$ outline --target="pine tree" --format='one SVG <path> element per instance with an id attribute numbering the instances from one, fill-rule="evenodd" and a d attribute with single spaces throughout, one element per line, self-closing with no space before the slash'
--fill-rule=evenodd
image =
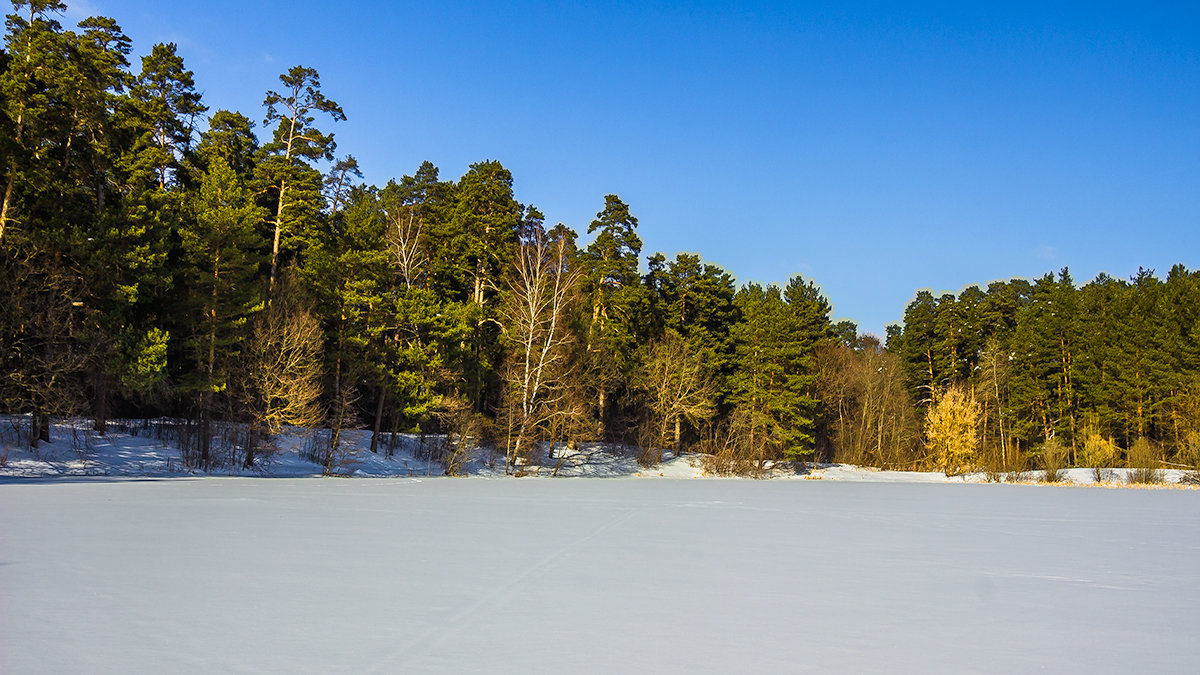
<path id="1" fill-rule="evenodd" d="M 650 312 L 663 323 L 661 328 L 675 331 L 686 340 L 694 351 L 705 353 L 705 361 L 718 372 L 725 373 L 732 354 L 732 340 L 730 329 L 737 315 L 733 300 L 736 293 L 733 277 L 716 265 L 702 263 L 698 255 L 682 253 L 668 263 L 659 253 L 649 260 L 649 271 L 644 280 L 649 291 Z"/>
<path id="2" fill-rule="evenodd" d="M 924 407 L 934 400 L 943 377 L 940 367 L 943 360 L 936 356 L 936 303 L 930 291 L 921 290 L 905 310 L 903 332 L 894 340 L 889 338 L 889 349 L 899 354 L 903 362 L 913 398 Z"/>
<path id="3" fill-rule="evenodd" d="M 796 276 L 782 293 L 777 286 L 764 287 L 752 283 L 740 290 L 735 298 L 742 319 L 733 327 L 737 348 L 737 369 L 732 377 L 733 401 L 751 417 L 751 443 L 763 443 L 779 457 L 795 459 L 814 453 L 816 419 L 819 413 L 819 400 L 815 397 L 816 377 L 815 350 L 830 341 L 832 332 L 828 319 L 829 307 L 817 288 Z"/>
<path id="4" fill-rule="evenodd" d="M 642 315 L 658 320 L 659 325 L 650 328 L 651 335 L 658 340 L 667 330 L 676 333 L 687 343 L 687 350 L 703 363 L 706 375 L 711 381 L 715 406 L 723 404 L 729 394 L 728 379 L 734 367 L 734 342 L 731 329 L 737 318 L 737 309 L 733 300 L 736 293 L 733 277 L 715 265 L 703 264 L 699 256 L 683 253 L 668 263 L 661 254 L 651 256 L 644 282 L 647 292 L 647 308 Z M 709 421 L 692 416 L 676 416 L 674 437 L 677 444 L 684 433 L 681 424 L 685 417 L 693 423 Z"/>
<path id="5" fill-rule="evenodd" d="M 1076 291 L 1069 274 L 1065 268 L 1057 282 L 1052 274 L 1045 275 L 1034 284 L 1029 301 L 1018 314 L 1016 330 L 1013 337 L 1014 352 L 1012 390 L 1013 403 L 1023 424 L 1022 435 L 1028 439 L 1040 438 L 1044 440 L 1057 437 L 1068 448 L 1073 447 L 1077 415 L 1077 406 L 1075 380 L 1078 337 Z"/>
<path id="6" fill-rule="evenodd" d="M 579 258 L 584 272 L 583 291 L 588 300 L 590 318 L 587 323 L 586 351 L 588 360 L 587 368 L 595 399 L 599 436 L 607 436 L 610 398 L 622 387 L 633 367 L 632 356 L 636 348 L 639 322 L 635 311 L 643 301 L 638 269 L 642 243 L 636 232 L 638 221 L 631 213 L 628 206 L 617 195 L 606 195 L 604 208 L 589 225 L 588 234 L 597 234 Z"/>
<path id="7" fill-rule="evenodd" d="M 1125 437 L 1125 424 L 1120 412 L 1120 395 L 1116 388 L 1117 365 L 1119 361 L 1121 334 L 1117 328 L 1121 323 L 1129 290 L 1126 283 L 1103 273 L 1080 290 L 1079 304 L 1081 347 L 1081 357 L 1078 361 L 1079 393 L 1082 407 L 1088 411 L 1097 434 L 1106 438 Z"/>
<path id="8" fill-rule="evenodd" d="M 804 397 L 818 402 L 813 411 L 813 420 L 809 420 L 806 412 L 799 411 L 793 414 L 795 431 L 789 456 L 795 458 L 809 454 L 816 460 L 818 455 L 814 436 L 816 417 L 822 413 L 816 394 L 816 371 L 814 356 L 818 349 L 831 343 L 834 335 L 829 316 L 831 307 L 826 297 L 814 283 L 797 276 L 792 277 L 782 294 L 787 304 L 791 321 L 791 338 L 800 356 L 793 361 L 795 369 L 789 373 L 788 389 L 801 392 Z"/>
<path id="9" fill-rule="evenodd" d="M 13 1 L 15 13 L 6 16 L 6 66 L 0 77 L 0 99 L 3 103 L 6 131 L 0 143 L 4 164 L 4 190 L 0 210 L 0 243 L 4 240 L 9 222 L 15 217 L 28 217 L 28 210 L 18 216 L 17 202 L 32 196 L 28 192 L 33 185 L 45 182 L 52 168 L 53 157 L 43 151 L 57 140 L 62 113 L 56 109 L 66 97 L 65 89 L 73 74 L 69 72 L 69 38 L 53 15 L 65 11 L 65 4 L 56 0 Z"/>
<path id="10" fill-rule="evenodd" d="M 128 180 L 135 185 L 156 184 L 159 193 L 165 193 L 170 186 L 184 184 L 185 162 L 190 159 L 196 118 L 208 109 L 201 104 L 200 94 L 195 91 L 193 73 L 186 69 L 174 43 L 154 45 L 150 54 L 142 59 L 142 69 L 130 90 L 128 120 L 137 135 L 128 161 Z"/>
<path id="11" fill-rule="evenodd" d="M 264 145 L 258 162 L 265 184 L 271 188 L 274 204 L 273 233 L 268 293 L 274 289 L 282 251 L 302 249 L 322 207 L 320 192 L 321 176 L 308 162 L 332 159 L 336 145 L 331 134 L 323 133 L 314 126 L 316 114 L 323 113 L 335 121 L 347 119 L 341 107 L 322 93 L 319 76 L 316 70 L 296 65 L 280 77 L 282 92 L 268 91 L 263 104 L 267 109 L 265 123 L 278 122 L 272 142 Z"/>
<path id="12" fill-rule="evenodd" d="M 117 384 L 119 392 L 127 397 L 145 398 L 164 382 L 169 335 L 164 312 L 173 281 L 169 259 L 179 229 L 192 217 L 187 201 L 194 119 L 205 110 L 194 87 L 193 77 L 172 45 L 159 44 L 142 61 L 142 70 L 116 105 L 111 117 L 119 147 L 113 148 L 113 168 L 120 190 L 110 199 L 114 208 L 103 212 L 90 259 L 97 263 L 98 288 L 105 290 L 96 302 L 102 329 L 96 343 L 105 351 L 94 377 L 96 429 L 103 431 L 109 405 L 110 380 Z M 122 39 L 114 25 L 93 20 L 91 53 L 108 54 L 108 43 L 120 44 Z M 114 88 L 120 88 L 122 77 L 113 73 Z M 95 62 L 104 64 L 105 58 L 97 55 Z"/>
<path id="13" fill-rule="evenodd" d="M 259 148 L 257 138 L 253 132 L 254 122 L 240 113 L 223 110 L 219 110 L 210 117 L 208 130 L 201 134 L 201 141 L 196 149 L 196 159 L 202 168 L 209 166 L 213 161 L 220 159 L 230 168 L 242 183 L 248 185 L 255 172 L 256 156 Z"/>
<path id="14" fill-rule="evenodd" d="M 383 335 L 383 354 L 380 363 L 387 392 L 394 402 L 393 429 L 403 422 L 406 428 L 422 429 L 433 415 L 441 391 L 453 388 L 450 366 L 465 361 L 471 332 L 467 303 L 460 297 L 454 300 L 449 250 L 449 214 L 453 206 L 453 184 L 439 180 L 437 167 L 425 161 L 415 174 L 389 183 L 379 197 L 387 220 L 386 240 L 392 277 L 392 290 L 386 301 L 392 327 Z"/>
<path id="15" fill-rule="evenodd" d="M 512 174 L 498 162 L 490 160 L 473 164 L 458 182 L 455 191 L 456 198 L 447 227 L 449 236 L 442 244 L 441 254 L 448 259 L 450 270 L 443 266 L 438 270 L 440 282 L 449 271 L 453 276 L 449 299 L 466 303 L 470 311 L 473 335 L 470 341 L 471 352 L 458 364 L 466 382 L 466 393 L 476 413 L 484 413 L 498 399 L 500 383 L 498 369 L 502 360 L 497 319 L 503 271 L 509 267 L 515 254 L 516 237 L 522 222 L 523 208 L 513 197 Z"/>
<path id="16" fill-rule="evenodd" d="M 213 397 L 229 389 L 231 371 L 239 355 L 241 345 L 249 336 L 247 322 L 262 306 L 259 290 L 255 283 L 259 262 L 256 253 L 262 245 L 256 227 L 267 214 L 253 202 L 252 196 L 223 158 L 217 156 L 209 164 L 192 205 L 194 215 L 179 230 L 184 266 L 183 279 L 188 290 L 189 326 L 191 330 L 187 342 L 194 368 L 184 390 L 198 393 L 198 411 L 201 417 L 200 458 L 203 467 L 210 463 L 210 422 L 214 414 Z M 249 468 L 255 460 L 249 449 L 243 463 Z"/>
<path id="17" fill-rule="evenodd" d="M 327 360 L 332 382 L 332 400 L 330 418 L 331 434 L 325 469 L 332 470 L 332 461 L 340 450 L 342 431 L 353 424 L 357 417 L 356 407 L 365 378 L 376 380 L 378 371 L 373 364 L 378 355 L 380 341 L 387 324 L 384 297 L 391 277 L 385 240 L 386 220 L 375 188 L 356 186 L 349 191 L 344 210 L 330 217 L 310 247 L 302 268 L 304 276 L 316 299 L 319 312 L 327 318 Z"/>

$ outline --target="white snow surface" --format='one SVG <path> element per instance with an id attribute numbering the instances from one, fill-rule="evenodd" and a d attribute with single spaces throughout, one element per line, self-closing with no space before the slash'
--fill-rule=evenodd
<path id="1" fill-rule="evenodd" d="M 1009 485 L 723 480 L 482 480 L 442 478 L 8 478 L 0 480 L 0 673 L 523 673 L 761 673 L 1061 673 L 1196 673 L 1196 627 L 1200 622 L 1200 493 L 1178 490 L 1103 490 Z"/>
<path id="2" fill-rule="evenodd" d="M 0 416 L 0 477 L 67 477 L 86 476 L 133 477 L 230 476 L 265 477 L 308 477 L 324 475 L 324 467 L 303 458 L 300 452 L 310 432 L 295 427 L 274 440 L 278 450 L 265 457 L 252 469 L 226 465 L 203 471 L 185 464 L 178 449 L 169 442 L 160 440 L 155 427 L 162 420 L 131 420 L 114 422 L 105 436 L 90 431 L 86 419 L 54 425 L 51 442 L 41 444 L 35 453 L 24 444 L 21 427 L 29 419 Z M 542 466 L 525 467 L 525 479 L 563 477 L 618 478 L 709 478 L 698 455 L 675 456 L 665 450 L 663 463 L 650 469 L 636 462 L 637 449 L 590 442 L 572 450 L 559 445 L 556 451 L 562 460 L 555 475 L 556 459 L 543 458 Z M 342 447 L 333 474 L 351 477 L 430 477 L 444 474 L 443 467 L 419 451 L 423 444 L 436 444 L 438 436 L 423 438 L 408 434 L 400 434 L 390 456 L 382 443 L 375 453 L 370 452 L 371 432 L 366 430 L 345 430 Z M 768 474 L 770 478 L 868 482 L 979 483 L 987 481 L 983 472 L 951 477 L 938 472 L 893 471 L 839 464 L 793 467 L 782 463 Z M 464 475 L 492 478 L 505 477 L 503 457 L 483 448 L 476 448 L 463 468 Z M 1092 484 L 1097 481 L 1093 469 L 1077 468 L 1061 471 L 1061 481 L 1070 484 Z M 1129 469 L 1117 468 L 1102 470 L 1106 484 L 1128 483 Z M 1171 469 L 1160 471 L 1164 484 L 1178 484 L 1187 472 Z M 1037 482 L 1041 471 L 1031 471 L 1004 479 L 1010 482 Z"/>

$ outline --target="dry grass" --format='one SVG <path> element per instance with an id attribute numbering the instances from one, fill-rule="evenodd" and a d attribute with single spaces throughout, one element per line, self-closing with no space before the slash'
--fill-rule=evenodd
<path id="1" fill-rule="evenodd" d="M 1055 483 L 1047 483 L 1043 481 L 1031 480 L 1009 481 L 1009 484 L 1027 486 L 1081 488 L 1126 489 L 1153 490 L 1200 490 L 1200 484 L 1163 483 L 1100 482 L 1078 483 L 1067 481 L 1063 481 Z"/>

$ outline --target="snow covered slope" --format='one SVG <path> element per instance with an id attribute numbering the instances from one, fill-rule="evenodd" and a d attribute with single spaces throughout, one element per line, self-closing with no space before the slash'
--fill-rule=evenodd
<path id="1" fill-rule="evenodd" d="M 0 480 L 0 673 L 566 672 L 1193 673 L 1200 602 L 1200 502 L 1194 491 L 1088 490 L 1000 485 L 867 484 L 829 481 L 326 479 L 203 478 L 199 479 L 6 479 Z"/>

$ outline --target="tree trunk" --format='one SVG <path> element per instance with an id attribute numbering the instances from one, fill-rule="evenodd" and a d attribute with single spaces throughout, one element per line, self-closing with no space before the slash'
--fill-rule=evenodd
<path id="1" fill-rule="evenodd" d="M 255 423 L 251 422 L 248 427 L 246 441 L 245 456 L 243 468 L 249 469 L 253 468 L 256 452 L 256 445 L 257 429 Z"/>
<path id="2" fill-rule="evenodd" d="M 11 167 L 9 172 L 2 204 L 0 204 L 0 240 L 2 242 L 8 217 L 9 206 L 11 202 L 13 189 L 15 180 L 15 167 Z"/>
<path id="3" fill-rule="evenodd" d="M 10 208 L 17 169 L 16 164 L 17 161 L 15 155 L 11 159 L 2 203 L 0 203 L 0 242 L 2 242 L 8 217 L 8 213 Z M 21 146 L 23 131 L 23 114 L 19 114 L 16 121 L 15 138 L 17 147 Z M 32 11 L 33 5 L 30 3 L 31 15 L 30 23 L 32 24 Z M 25 101 L 21 101 L 23 106 Z"/>
<path id="4" fill-rule="evenodd" d="M 210 394 L 206 391 L 201 394 L 200 403 L 201 408 L 200 412 L 199 445 L 201 467 L 206 470 L 210 467 L 211 455 L 211 423 L 209 398 Z"/>
<path id="5" fill-rule="evenodd" d="M 31 451 L 36 451 L 40 438 L 39 432 L 40 426 L 40 416 L 35 410 L 31 415 L 27 438 L 28 446 Z"/>
<path id="6" fill-rule="evenodd" d="M 270 271 L 268 289 L 268 305 L 273 298 L 274 288 L 277 274 L 278 262 L 278 257 L 281 239 L 281 215 L 283 208 L 283 199 L 285 182 L 281 186 L 280 200 L 275 221 Z"/>
<path id="7" fill-rule="evenodd" d="M 597 417 L 598 427 L 597 432 L 599 440 L 603 441 L 605 436 L 605 428 L 606 430 L 605 419 L 606 393 L 604 389 L 602 388 L 599 393 L 598 400 L 598 406 Z"/>
<path id="8" fill-rule="evenodd" d="M 96 433 L 104 436 L 107 428 L 108 404 L 108 380 L 101 366 L 97 366 L 93 372 L 94 400 L 94 408 L 93 413 L 94 417 L 93 428 Z"/>
<path id="9" fill-rule="evenodd" d="M 343 394 L 341 381 L 342 369 L 342 345 L 339 331 L 337 355 L 335 365 L 334 388 L 334 418 L 331 430 L 329 445 L 324 463 L 324 472 L 327 476 L 332 469 L 333 459 L 339 448 L 342 428 L 345 404 Z"/>
<path id="10" fill-rule="evenodd" d="M 273 244 L 267 302 L 269 306 L 273 296 L 277 270 L 278 255 L 280 247 L 282 220 L 282 211 L 284 210 L 287 181 L 285 177 L 280 182 L 280 190 L 276 213 Z M 291 167 L 291 152 L 296 133 L 296 120 L 297 114 L 294 113 L 290 119 L 289 134 L 284 158 L 289 168 Z"/>
<path id="11" fill-rule="evenodd" d="M 482 392 L 483 386 L 483 373 L 480 364 L 482 353 L 482 343 L 483 339 L 482 332 L 478 324 L 475 331 L 474 352 L 475 357 L 472 371 L 472 402 L 474 412 L 482 413 L 484 409 Z"/>
<path id="12" fill-rule="evenodd" d="M 51 442 L 50 431 L 50 415 L 46 414 L 39 414 L 37 417 L 36 434 L 38 439 L 42 442 L 47 443 Z"/>
<path id="13" fill-rule="evenodd" d="M 379 390 L 379 395 L 376 409 L 370 450 L 373 454 L 377 452 L 381 430 L 381 426 L 386 395 L 386 390 L 382 385 Z"/>

